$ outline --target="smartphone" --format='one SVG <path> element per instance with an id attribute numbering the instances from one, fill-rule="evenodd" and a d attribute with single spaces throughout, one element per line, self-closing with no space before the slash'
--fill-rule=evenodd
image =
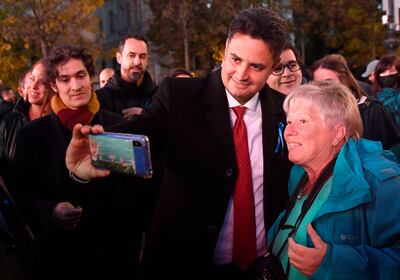
<path id="1" fill-rule="evenodd" d="M 150 150 L 150 143 L 148 137 L 144 135 L 135 134 L 107 133 L 95 134 L 89 135 L 90 151 L 92 164 L 97 167 L 107 169 L 111 171 L 145 178 L 151 178 L 153 173 Z"/>

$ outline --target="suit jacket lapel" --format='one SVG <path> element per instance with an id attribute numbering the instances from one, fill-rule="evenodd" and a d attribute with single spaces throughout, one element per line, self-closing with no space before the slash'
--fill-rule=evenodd
<path id="1" fill-rule="evenodd" d="M 279 96 L 279 93 L 275 92 L 266 86 L 260 92 L 260 99 L 262 110 L 262 115 L 263 123 L 262 121 L 263 137 L 263 148 L 264 170 L 264 185 L 269 175 L 270 166 L 271 166 L 278 137 L 278 128 L 279 122 L 285 119 L 285 114 L 282 107 L 282 103 L 284 99 L 284 97 Z"/>
<path id="2" fill-rule="evenodd" d="M 229 105 L 226 96 L 225 88 L 221 79 L 221 72 L 220 70 L 210 74 L 209 81 L 205 87 L 203 96 L 201 100 L 204 107 L 205 119 L 207 124 L 210 128 L 216 139 L 221 150 L 227 158 L 228 162 L 232 164 L 232 168 L 235 168 L 235 161 L 234 150 L 233 137 L 229 112 Z"/>

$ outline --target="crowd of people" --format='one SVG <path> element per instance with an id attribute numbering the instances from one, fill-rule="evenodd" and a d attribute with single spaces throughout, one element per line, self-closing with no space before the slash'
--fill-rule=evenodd
<path id="1" fill-rule="evenodd" d="M 104 68 L 99 75 L 100 89 L 94 90 L 91 83 L 96 73 L 92 56 L 87 49 L 69 45 L 58 46 L 21 75 L 17 95 L 6 86 L 1 89 L 0 122 L 0 278 L 6 280 L 69 279 L 292 279 L 400 279 L 400 273 L 400 168 L 400 59 L 392 54 L 370 62 L 362 76 L 368 83 L 356 79 L 343 56 L 331 53 L 314 62 L 310 70 L 305 66 L 299 53 L 289 42 L 286 22 L 276 13 L 266 8 L 249 8 L 238 13 L 229 26 L 222 65 L 205 76 L 197 77 L 185 69 L 175 69 L 157 86 L 148 71 L 148 42 L 140 35 L 127 35 L 121 39 L 116 55 L 120 69 Z M 92 165 L 88 135 L 106 132 L 145 134 L 150 140 L 153 174 L 152 178 L 141 178 L 97 168 Z"/>

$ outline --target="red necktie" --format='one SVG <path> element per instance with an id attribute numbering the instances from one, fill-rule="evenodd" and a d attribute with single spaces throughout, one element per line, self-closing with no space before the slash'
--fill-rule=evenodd
<path id="1" fill-rule="evenodd" d="M 235 263 L 243 270 L 247 269 L 250 264 L 256 257 L 256 235 L 255 214 L 255 210 L 250 160 L 247 137 L 246 126 L 243 118 L 246 108 L 241 106 L 237 106 L 232 108 L 236 115 L 237 119 L 234 125 L 233 129 L 236 157 L 238 169 L 238 175 L 236 180 L 233 198 L 234 202 L 234 222 L 233 245 L 233 262 Z"/>

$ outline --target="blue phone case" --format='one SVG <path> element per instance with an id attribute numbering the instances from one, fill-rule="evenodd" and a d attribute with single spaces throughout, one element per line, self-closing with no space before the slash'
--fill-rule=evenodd
<path id="1" fill-rule="evenodd" d="M 146 178 L 151 178 L 153 173 L 150 152 L 150 146 L 148 137 L 144 135 L 134 134 L 110 133 L 102 133 L 100 134 L 93 134 L 89 135 L 90 148 L 92 164 L 97 167 L 107 169 L 111 171 Z"/>

